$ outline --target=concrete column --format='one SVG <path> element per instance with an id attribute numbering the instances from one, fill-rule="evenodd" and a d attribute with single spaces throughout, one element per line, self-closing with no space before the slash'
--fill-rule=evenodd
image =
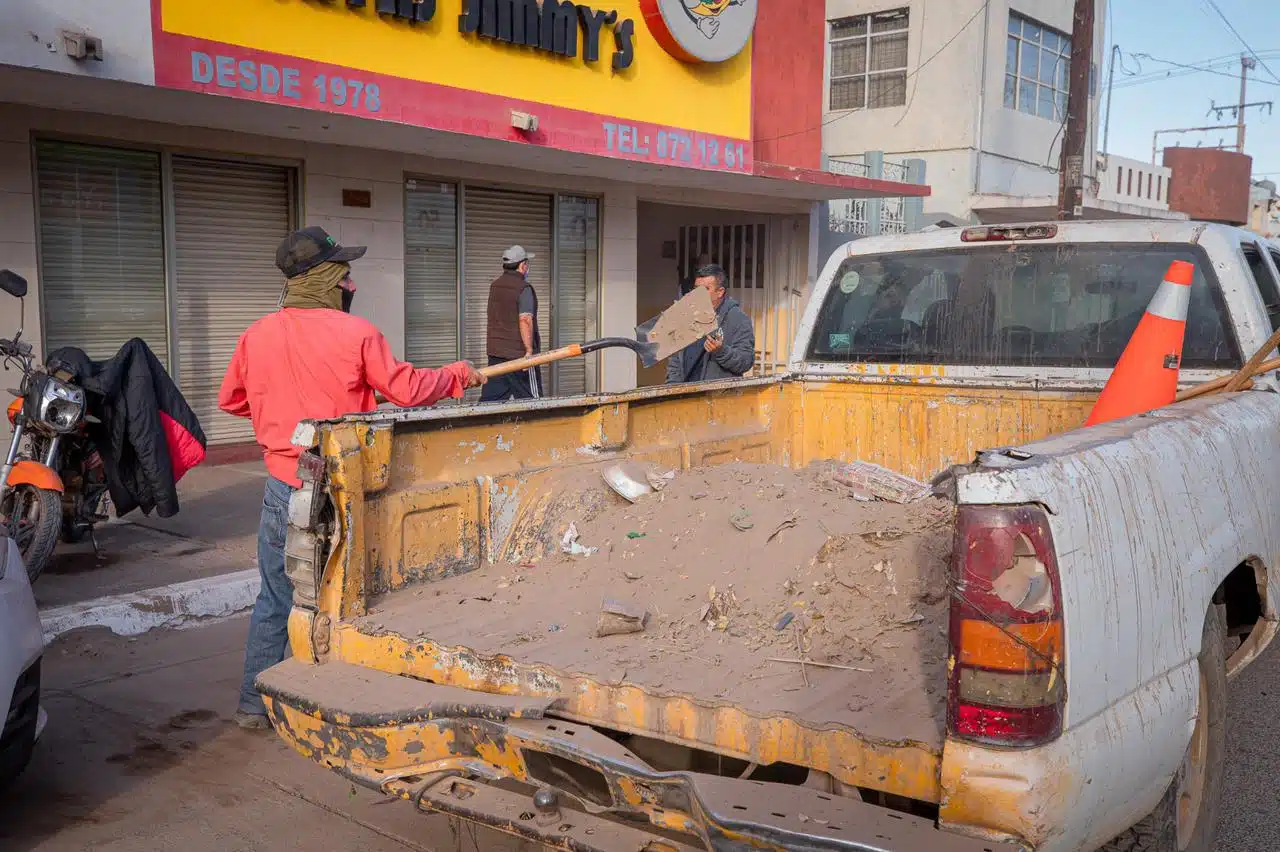
<path id="1" fill-rule="evenodd" d="M 637 318 L 637 199 L 635 190 L 626 186 L 605 192 L 602 215 L 603 270 L 600 297 L 601 315 L 600 336 L 633 336 Z M 628 350 L 603 351 L 600 373 L 600 391 L 621 391 L 635 388 L 637 379 L 635 355 Z"/>
<path id="2" fill-rule="evenodd" d="M 916 197 L 904 198 L 904 217 L 906 230 L 909 234 L 916 231 L 921 227 L 920 221 L 923 214 L 924 198 Z M 907 165 L 907 183 L 922 185 L 926 183 L 926 161 L 919 158 L 911 158 L 906 161 Z"/>
<path id="3" fill-rule="evenodd" d="M 868 236 L 876 236 L 882 234 L 882 203 L 878 200 L 869 200 L 867 207 L 868 229 Z M 884 178 L 884 157 L 883 152 L 875 151 L 869 151 L 864 154 L 868 172 L 868 178 L 878 180 Z"/>

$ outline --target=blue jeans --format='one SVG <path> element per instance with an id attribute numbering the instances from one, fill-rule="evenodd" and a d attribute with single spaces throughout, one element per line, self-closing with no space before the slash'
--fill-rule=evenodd
<path id="1" fill-rule="evenodd" d="M 264 701 L 253 683 L 260 673 L 284 660 L 287 646 L 287 622 L 292 607 L 293 587 L 286 574 L 284 553 L 288 504 L 293 487 L 273 477 L 269 477 L 266 484 L 258 538 L 258 562 L 261 578 L 261 586 L 251 616 L 245 654 L 244 675 L 240 692 L 239 709 L 247 713 L 266 715 Z"/>

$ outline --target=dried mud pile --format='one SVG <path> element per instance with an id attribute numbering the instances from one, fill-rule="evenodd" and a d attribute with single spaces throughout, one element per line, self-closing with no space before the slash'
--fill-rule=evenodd
<path id="1" fill-rule="evenodd" d="M 484 569 L 433 584 L 422 600 L 445 611 L 425 632 L 436 642 L 460 645 L 610 682 L 640 685 L 651 692 L 684 694 L 704 703 L 734 703 L 758 714 L 790 714 L 811 724 L 842 724 L 873 738 L 941 743 L 946 672 L 947 568 L 952 542 L 954 506 L 932 496 L 907 504 L 857 500 L 832 477 L 833 464 L 819 464 L 797 471 L 771 465 L 733 464 L 679 472 L 669 480 L 653 479 L 664 487 L 630 504 L 605 486 L 598 466 L 574 468 L 558 475 L 551 517 L 543 522 L 545 556 Z M 604 599 L 619 601 L 649 613 L 642 632 L 597 637 L 597 622 Z M 571 522 L 577 531 L 578 556 L 561 552 L 562 537 Z"/>

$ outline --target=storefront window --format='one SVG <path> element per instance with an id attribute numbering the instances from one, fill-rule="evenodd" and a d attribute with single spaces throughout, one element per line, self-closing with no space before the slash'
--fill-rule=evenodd
<path id="1" fill-rule="evenodd" d="M 459 345 L 457 186 L 452 183 L 410 179 L 406 184 L 405 203 L 405 311 L 406 359 L 419 366 L 435 366 L 457 360 Z"/>
<path id="2" fill-rule="evenodd" d="M 91 358 L 101 359 L 113 356 L 128 339 L 141 336 L 168 367 L 168 325 L 163 230 L 161 160 L 155 153 L 41 140 L 36 149 L 40 240 L 40 288 L 46 352 L 69 345 L 83 349 Z"/>

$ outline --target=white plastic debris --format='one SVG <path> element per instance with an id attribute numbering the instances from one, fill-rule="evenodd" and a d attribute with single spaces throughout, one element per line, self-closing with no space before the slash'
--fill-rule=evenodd
<path id="1" fill-rule="evenodd" d="M 571 522 L 568 527 L 562 538 L 562 551 L 567 554 L 574 556 L 588 556 L 598 551 L 597 547 L 586 547 L 579 543 L 579 534 L 574 523 Z"/>

